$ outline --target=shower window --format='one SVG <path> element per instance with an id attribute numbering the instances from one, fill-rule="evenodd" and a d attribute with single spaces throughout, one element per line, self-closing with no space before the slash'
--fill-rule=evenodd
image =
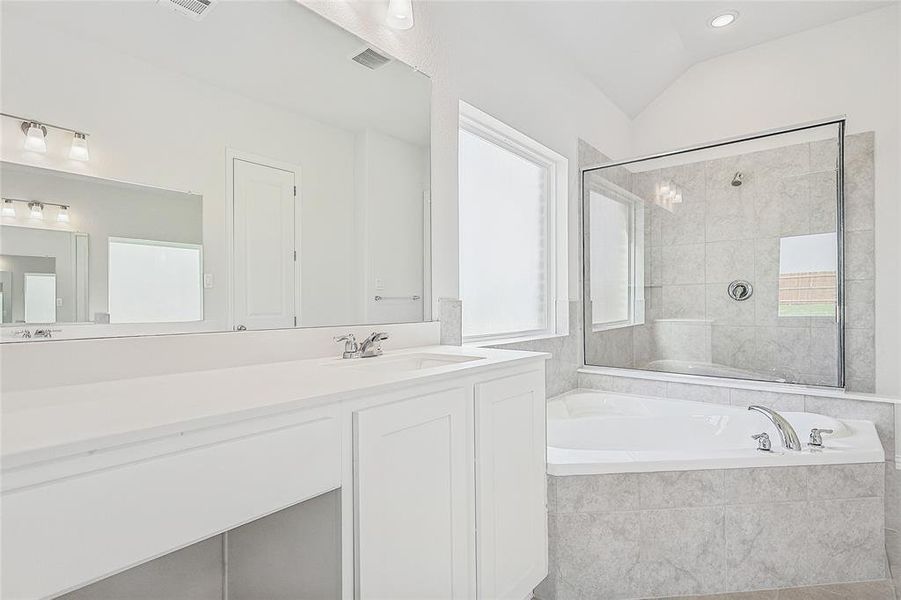
<path id="1" fill-rule="evenodd" d="M 587 365 L 840 387 L 844 383 L 842 244 L 843 121 L 834 121 L 633 160 L 612 163 L 583 170 L 584 322 L 585 361 Z M 855 174 L 865 157 L 856 157 Z M 866 187 L 852 185 L 858 195 Z"/>
<path id="2" fill-rule="evenodd" d="M 643 271 L 644 267 L 643 212 L 640 199 L 630 198 L 628 192 L 610 187 L 588 190 L 591 217 L 590 224 L 591 255 L 598 258 L 591 263 L 592 307 L 592 323 L 595 331 L 631 326 L 644 323 L 644 306 Z"/>

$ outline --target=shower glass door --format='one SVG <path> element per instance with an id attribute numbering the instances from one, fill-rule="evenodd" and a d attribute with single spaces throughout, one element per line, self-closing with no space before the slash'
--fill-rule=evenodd
<path id="1" fill-rule="evenodd" d="M 583 170 L 585 337 L 585 364 L 709 376 L 831 386 L 844 385 L 842 237 L 844 122 L 838 121 L 644 158 Z"/>

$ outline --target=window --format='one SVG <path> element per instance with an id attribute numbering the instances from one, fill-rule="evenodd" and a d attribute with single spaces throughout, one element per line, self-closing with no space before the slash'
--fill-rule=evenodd
<path id="1" fill-rule="evenodd" d="M 563 157 L 488 115 L 461 102 L 459 141 L 459 196 L 460 292 L 463 303 L 462 337 L 468 342 L 492 341 L 566 333 L 568 314 L 565 302 L 567 296 L 566 247 L 567 160 Z"/>
<path id="2" fill-rule="evenodd" d="M 779 260 L 778 317 L 835 317 L 837 300 L 837 245 L 835 233 L 824 233 L 781 238 Z"/>
<path id="3" fill-rule="evenodd" d="M 643 203 L 624 190 L 618 189 L 609 182 L 593 179 L 587 192 L 589 201 L 590 276 L 592 325 L 595 331 L 638 325 L 644 322 L 644 218 Z"/>
<path id="4" fill-rule="evenodd" d="M 24 319 L 26 323 L 34 323 L 39 324 L 56 322 L 56 275 L 52 273 L 24 273 Z"/>
<path id="5" fill-rule="evenodd" d="M 109 310 L 111 323 L 185 322 L 202 320 L 202 245 L 160 241 L 118 238 L 109 238 Z"/>

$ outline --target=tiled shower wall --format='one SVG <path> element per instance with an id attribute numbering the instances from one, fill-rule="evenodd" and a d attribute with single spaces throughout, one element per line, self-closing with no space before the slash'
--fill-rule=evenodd
<path id="1" fill-rule="evenodd" d="M 587 364 L 638 369 L 656 360 L 707 362 L 755 371 L 774 377 L 785 375 L 808 384 L 836 385 L 836 325 L 831 317 L 778 317 L 779 244 L 782 237 L 829 232 L 836 230 L 836 142 L 821 141 L 631 174 L 624 167 L 597 172 L 591 177 L 604 177 L 647 201 L 645 216 L 645 275 L 646 325 L 593 333 L 588 337 Z M 847 136 L 845 148 L 845 195 L 846 363 L 847 389 L 858 391 L 874 390 L 874 272 L 873 263 L 874 191 L 874 149 L 872 133 Z M 668 210 L 653 203 L 656 183 L 670 182 L 681 188 L 683 202 Z M 756 290 L 751 299 L 739 303 L 726 296 L 728 282 L 746 278 Z M 603 157 L 585 148 L 586 164 L 599 164 Z M 741 187 L 730 185 L 736 171 L 745 174 Z"/>

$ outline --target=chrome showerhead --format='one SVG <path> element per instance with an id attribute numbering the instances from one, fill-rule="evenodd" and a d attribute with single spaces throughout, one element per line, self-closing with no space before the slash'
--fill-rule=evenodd
<path id="1" fill-rule="evenodd" d="M 743 182 L 743 173 L 741 172 L 736 172 L 731 182 L 731 186 L 737 187 L 741 186 Z"/>

